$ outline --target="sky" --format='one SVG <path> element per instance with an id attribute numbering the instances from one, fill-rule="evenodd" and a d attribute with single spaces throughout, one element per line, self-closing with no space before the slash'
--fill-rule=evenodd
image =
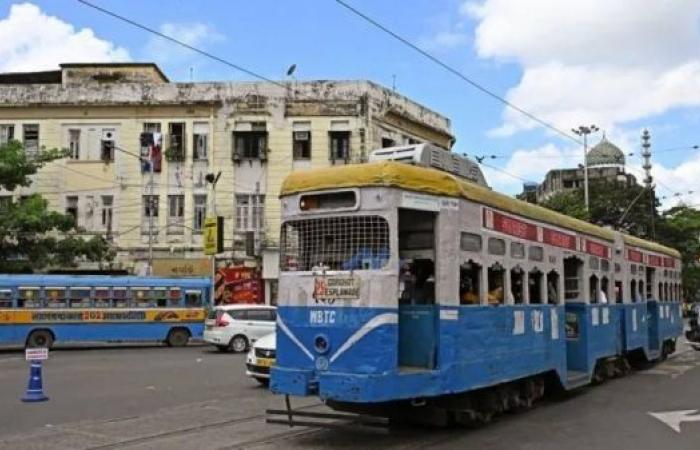
<path id="1" fill-rule="evenodd" d="M 566 133 L 573 127 L 596 124 L 602 131 L 589 137 L 594 145 L 604 135 L 628 154 L 627 169 L 641 179 L 640 136 L 645 127 L 652 133 L 653 173 L 664 208 L 682 203 L 700 206 L 700 150 L 691 147 L 700 143 L 700 0 L 642 2 L 633 0 L 345 0 L 350 4 L 502 98 Z M 368 79 L 391 88 L 450 118 L 457 141 L 452 150 L 472 156 L 489 156 L 484 172 L 493 189 L 512 194 L 520 192 L 524 180 L 540 182 L 548 170 L 582 164 L 582 145 L 543 126 L 480 91 L 364 21 L 333 0 L 197 0 L 89 0 L 95 4 L 142 23 L 271 79 L 284 79 L 288 66 L 296 63 L 295 79 Z M 112 61 L 154 61 L 174 81 L 251 80 L 251 76 L 158 38 L 88 7 L 75 0 L 34 0 L 30 2 L 0 0 L 0 72 L 56 69 L 61 62 Z"/>

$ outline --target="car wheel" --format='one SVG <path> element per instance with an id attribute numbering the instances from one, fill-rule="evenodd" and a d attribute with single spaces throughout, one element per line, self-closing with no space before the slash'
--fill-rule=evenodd
<path id="1" fill-rule="evenodd" d="M 190 336 L 189 332 L 185 329 L 181 328 L 175 328 L 170 331 L 166 340 L 167 345 L 173 347 L 182 347 L 188 344 Z"/>
<path id="2" fill-rule="evenodd" d="M 51 348 L 54 340 L 53 336 L 51 332 L 47 330 L 36 330 L 31 333 L 27 339 L 26 346 L 30 348 Z"/>
<path id="3" fill-rule="evenodd" d="M 241 335 L 237 335 L 232 338 L 230 345 L 230 347 L 234 352 L 239 353 L 245 352 L 248 348 L 248 340 L 245 336 Z"/>

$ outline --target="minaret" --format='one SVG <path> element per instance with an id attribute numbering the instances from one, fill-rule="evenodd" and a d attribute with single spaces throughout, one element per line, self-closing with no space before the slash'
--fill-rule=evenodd
<path id="1" fill-rule="evenodd" d="M 644 161 L 643 168 L 645 173 L 644 184 L 647 189 L 651 189 L 653 180 L 651 173 L 652 163 L 651 165 L 650 135 L 649 131 L 645 128 L 642 133 L 642 150 L 641 155 Z"/>

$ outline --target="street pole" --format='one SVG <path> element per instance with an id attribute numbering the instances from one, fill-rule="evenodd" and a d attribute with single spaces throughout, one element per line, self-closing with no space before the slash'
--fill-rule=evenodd
<path id="1" fill-rule="evenodd" d="M 147 275 L 152 275 L 153 259 L 153 242 L 154 220 L 154 179 L 154 169 L 153 146 L 152 144 L 149 148 L 149 224 L 149 232 L 148 245 L 149 249 L 148 264 L 148 271 Z"/>
<path id="2" fill-rule="evenodd" d="M 573 133 L 583 138 L 583 156 L 584 186 L 584 192 L 585 206 L 586 212 L 589 212 L 590 207 L 589 204 L 589 192 L 588 169 L 587 152 L 588 154 L 587 145 L 587 136 L 592 133 L 599 131 L 599 128 L 595 125 L 591 125 L 589 126 L 581 126 L 571 129 Z"/>

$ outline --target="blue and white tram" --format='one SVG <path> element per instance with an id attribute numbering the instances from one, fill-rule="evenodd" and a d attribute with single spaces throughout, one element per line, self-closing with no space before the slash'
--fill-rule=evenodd
<path id="1" fill-rule="evenodd" d="M 672 249 L 587 223 L 514 199 L 442 171 L 392 162 L 379 162 L 294 173 L 285 180 L 282 190 L 281 271 L 280 275 L 276 366 L 272 369 L 271 388 L 276 393 L 300 396 L 317 396 L 336 409 L 391 415 L 419 407 L 454 418 L 487 419 L 504 409 L 527 406 L 542 396 L 548 380 L 568 390 L 626 372 L 628 359 L 658 360 L 674 350 L 676 337 L 682 333 L 679 253 Z"/>

